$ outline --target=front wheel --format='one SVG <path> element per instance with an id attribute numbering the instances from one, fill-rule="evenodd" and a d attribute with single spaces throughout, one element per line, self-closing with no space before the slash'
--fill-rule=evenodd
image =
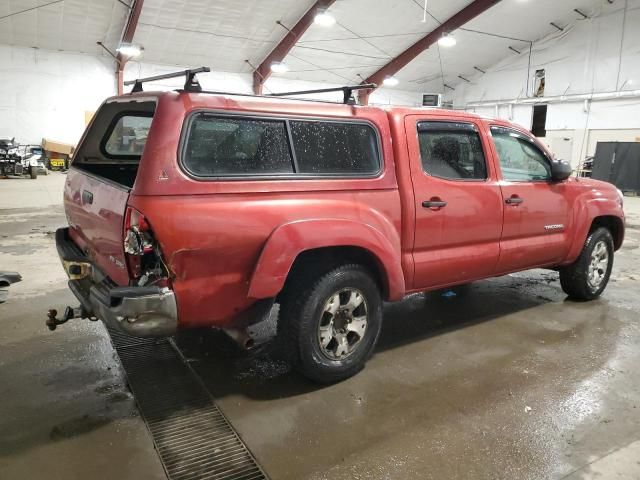
<path id="1" fill-rule="evenodd" d="M 33 179 L 37 179 L 38 174 L 37 170 L 37 166 L 30 166 L 29 169 L 30 178 Z"/>
<path id="2" fill-rule="evenodd" d="M 569 297 L 579 300 L 591 300 L 600 296 L 608 284 L 613 264 L 613 256 L 614 252 L 613 239 L 608 229 L 600 227 L 590 232 L 580 255 L 574 263 L 560 270 L 560 280 L 562 289 Z"/>
<path id="3" fill-rule="evenodd" d="M 303 277 L 289 285 L 281 300 L 278 332 L 288 357 L 298 371 L 308 378 L 319 383 L 333 383 L 347 378 L 359 372 L 373 352 L 381 329 L 382 319 L 382 302 L 379 287 L 367 269 L 360 265 L 342 265 L 318 277 Z"/>

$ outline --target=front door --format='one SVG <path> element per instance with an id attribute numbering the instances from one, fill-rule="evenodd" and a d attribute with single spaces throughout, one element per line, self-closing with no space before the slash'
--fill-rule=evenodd
<path id="1" fill-rule="evenodd" d="M 413 286 L 415 290 L 446 286 L 493 275 L 499 256 L 499 243 L 502 227 L 503 203 L 494 167 L 489 160 L 490 145 L 486 134 L 482 134 L 484 126 L 480 121 L 452 121 L 447 118 L 411 116 L 406 119 L 406 125 L 415 203 L 415 235 L 413 252 L 415 269 Z"/>
<path id="2" fill-rule="evenodd" d="M 569 240 L 566 232 L 570 230 L 569 206 L 566 197 L 566 185 L 561 182 L 553 182 L 551 178 L 551 161 L 548 154 L 536 144 L 533 138 L 521 132 L 500 126 L 492 126 L 490 130 L 500 167 L 502 180 L 500 184 L 504 203 L 504 227 L 500 247 L 501 252 L 498 267 L 498 273 L 503 273 L 540 266 L 552 265 L 561 262 L 568 252 Z"/>

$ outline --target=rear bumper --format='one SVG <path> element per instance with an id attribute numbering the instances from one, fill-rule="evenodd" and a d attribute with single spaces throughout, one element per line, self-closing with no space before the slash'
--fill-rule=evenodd
<path id="1" fill-rule="evenodd" d="M 56 230 L 56 246 L 64 268 L 70 278 L 68 286 L 80 302 L 87 315 L 99 318 L 106 324 L 116 328 L 130 335 L 142 337 L 167 336 L 174 334 L 177 328 L 177 307 L 174 292 L 167 288 L 153 287 L 119 287 L 108 277 L 102 273 L 68 236 L 68 227 Z"/>
<path id="2" fill-rule="evenodd" d="M 8 288 L 11 284 L 16 283 L 21 281 L 23 279 L 19 273 L 15 272 L 0 271 L 0 303 L 4 303 L 8 296 Z"/>

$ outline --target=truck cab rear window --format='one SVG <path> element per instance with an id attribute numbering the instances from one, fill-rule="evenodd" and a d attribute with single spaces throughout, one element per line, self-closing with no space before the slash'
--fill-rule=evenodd
<path id="1" fill-rule="evenodd" d="M 117 116 L 104 142 L 104 151 L 110 157 L 114 157 L 139 158 L 143 151 L 151 125 L 152 120 L 152 116 L 133 112 L 130 114 L 122 114 Z"/>
<path id="2" fill-rule="evenodd" d="M 197 113 L 190 121 L 182 156 L 183 167 L 191 174 L 200 177 L 297 175 L 366 176 L 378 173 L 381 165 L 378 149 L 378 140 L 374 129 L 366 124 L 347 122 L 228 117 L 207 113 Z"/>

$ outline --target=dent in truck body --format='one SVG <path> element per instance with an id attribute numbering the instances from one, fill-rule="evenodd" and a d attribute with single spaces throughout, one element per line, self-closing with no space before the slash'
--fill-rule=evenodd
<path id="1" fill-rule="evenodd" d="M 174 292 L 167 288 L 153 287 L 118 287 L 80 248 L 71 235 L 72 227 L 57 229 L 55 237 L 57 250 L 64 269 L 70 279 L 68 283 L 69 288 L 80 302 L 82 315 L 88 318 L 97 317 L 107 324 L 128 334 L 143 337 L 172 335 L 177 330 L 177 310 Z M 83 276 L 75 275 L 73 269 L 79 265 L 87 265 Z M 64 323 L 67 318 L 59 323 Z"/>
<path id="2" fill-rule="evenodd" d="M 254 298 L 266 298 L 276 296 L 283 287 L 289 272 L 298 255 L 305 251 L 333 247 L 359 247 L 372 254 L 382 269 L 387 290 L 387 299 L 392 301 L 401 299 L 405 293 L 404 276 L 401 269 L 400 254 L 400 242 L 398 234 L 393 228 L 387 228 L 384 233 L 368 224 L 352 219 L 317 219 L 303 220 L 283 225 L 277 228 L 271 236 L 262 252 L 251 279 L 248 295 Z"/>
<path id="3" fill-rule="evenodd" d="M 392 294 L 398 299 L 404 295 L 404 283 L 400 262 L 400 243 L 399 224 L 389 221 L 400 216 L 397 190 L 325 192 L 321 196 L 302 192 L 257 193 L 249 197 L 237 195 L 200 195 L 179 199 L 171 196 L 153 197 L 131 195 L 130 205 L 146 214 L 174 276 L 172 286 L 177 295 L 180 327 L 205 326 L 234 327 L 235 317 L 262 298 L 275 297 L 284 283 L 284 277 L 298 254 L 315 246 L 360 246 L 371 251 L 392 275 L 389 279 Z M 272 273 L 265 276 L 265 266 Z"/>

